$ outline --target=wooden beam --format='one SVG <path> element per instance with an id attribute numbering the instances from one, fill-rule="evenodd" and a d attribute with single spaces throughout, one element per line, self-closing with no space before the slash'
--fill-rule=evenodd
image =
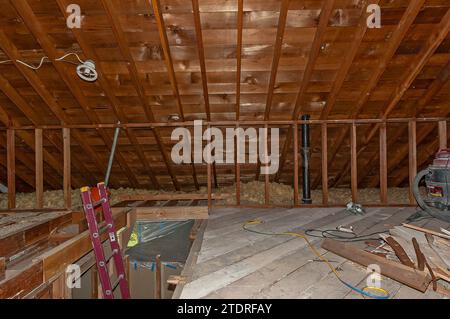
<path id="1" fill-rule="evenodd" d="M 69 122 L 64 112 L 52 95 L 46 88 L 46 87 L 35 71 L 32 70 L 18 63 L 17 60 L 23 60 L 18 49 L 14 45 L 8 38 L 4 32 L 0 29 L 0 46 L 3 50 L 13 62 L 16 67 L 28 82 L 38 94 L 50 109 L 57 119 L 64 125 L 69 123 Z M 57 169 L 61 176 L 63 175 L 62 171 L 62 163 L 60 163 L 49 153 L 45 152 L 44 157 L 45 161 L 49 163 L 53 168 Z M 79 185 L 83 184 L 79 178 L 73 180 Z M 77 136 L 77 140 L 81 145 L 83 138 Z M 13 2 L 14 5 L 19 2 Z M 27 143 L 30 147 L 32 145 Z"/>
<path id="2" fill-rule="evenodd" d="M 391 96 L 387 105 L 380 113 L 380 118 L 384 119 L 388 117 L 395 107 L 401 100 L 404 95 L 419 74 L 450 31 L 450 10 L 449 8 L 441 21 L 433 30 L 419 53 L 413 61 L 409 63 L 404 78 L 396 88 Z M 378 124 L 372 126 L 372 128 L 366 137 L 365 145 L 369 144 L 371 140 L 374 136 L 379 126 Z"/>
<path id="3" fill-rule="evenodd" d="M 412 121 L 408 124 L 409 135 L 408 133 L 409 149 L 409 179 L 410 191 L 409 195 L 411 204 L 414 205 L 416 201 L 413 194 L 413 186 L 414 180 L 417 174 L 417 133 L 416 122 Z"/>
<path id="4" fill-rule="evenodd" d="M 441 121 L 438 123 L 439 135 L 439 146 L 441 150 L 443 149 L 447 149 L 448 147 L 447 142 L 448 144 L 448 137 L 447 122 L 445 121 Z"/>
<path id="5" fill-rule="evenodd" d="M 329 202 L 329 198 L 328 177 L 328 127 L 326 123 L 321 124 L 322 140 L 322 189 L 323 205 L 327 206 Z"/>
<path id="6" fill-rule="evenodd" d="M 321 10 L 320 18 L 319 23 L 312 45 L 312 47 L 309 53 L 307 65 L 303 76 L 298 94 L 296 100 L 293 114 L 294 114 L 293 118 L 298 119 L 303 109 L 304 105 L 302 105 L 305 93 L 310 80 L 313 73 L 315 64 L 318 57 L 320 53 L 321 47 L 331 15 L 333 11 L 335 0 L 330 0 L 328 1 L 324 1 Z"/>
<path id="7" fill-rule="evenodd" d="M 388 175 L 387 170 L 388 170 L 387 147 L 387 128 L 386 124 L 380 125 L 380 199 L 382 204 L 388 204 Z"/>
<path id="8" fill-rule="evenodd" d="M 293 120 L 298 120 L 303 108 L 303 101 L 306 90 L 314 70 L 315 63 L 319 55 L 321 46 L 325 35 L 329 20 L 333 11 L 335 0 L 331 0 L 327 1 L 324 1 L 321 10 L 319 23 L 308 58 L 306 67 L 302 77 L 301 78 L 300 87 L 296 97 L 293 113 Z M 281 153 L 279 171 L 275 178 L 276 181 L 278 181 L 284 166 L 288 151 L 292 141 L 292 136 L 288 134 Z"/>
<path id="9" fill-rule="evenodd" d="M 369 4 L 378 4 L 381 0 L 366 0 L 359 4 L 362 9 L 357 31 L 355 34 L 350 47 L 346 52 L 344 60 L 332 85 L 332 88 L 327 100 L 326 104 L 321 113 L 320 119 L 327 119 L 329 115 L 332 111 L 335 104 L 340 91 L 349 73 L 350 69 L 353 64 L 355 58 L 360 49 L 360 46 L 363 40 L 366 33 L 368 27 L 366 9 Z"/>
<path id="10" fill-rule="evenodd" d="M 149 194 L 147 195 L 144 194 L 140 195 L 123 195 L 119 196 L 119 200 L 122 201 L 168 201 L 175 200 L 179 201 L 202 200 L 207 200 L 209 196 L 206 194 L 155 194 L 157 195 Z M 220 200 L 232 198 L 232 194 L 211 194 L 211 199 L 216 200 Z"/>
<path id="11" fill-rule="evenodd" d="M 445 85 L 450 79 L 450 60 L 441 71 L 433 82 L 428 88 L 424 95 L 420 98 L 412 115 L 415 117 L 419 116 L 434 97 L 434 96 L 440 92 Z M 389 167 L 388 168 L 388 175 L 394 171 L 408 156 L 409 149 L 407 144 L 402 144 L 396 151 L 393 158 L 391 158 Z M 426 127 L 422 126 L 417 135 L 418 137 L 417 143 L 420 144 L 428 136 L 434 132 L 434 125 L 430 123 Z M 408 134 L 408 126 L 401 126 L 395 135 L 388 140 L 388 148 L 393 147 L 397 140 L 399 138 Z M 377 186 L 378 177 L 374 177 L 368 186 L 372 188 Z M 377 153 L 368 161 L 370 163 L 376 160 Z M 367 170 L 364 174 L 369 174 Z M 450 111 L 444 114 L 450 114 Z"/>
<path id="12" fill-rule="evenodd" d="M 327 239 L 322 244 L 322 248 L 332 252 L 337 255 L 352 261 L 365 267 L 375 264 L 379 266 L 381 271 L 381 274 L 414 289 L 422 292 L 426 291 L 431 281 L 430 276 L 426 273 L 409 267 L 397 262 L 395 262 L 359 249 L 350 244 L 342 243 L 333 240 Z"/>
<path id="13" fill-rule="evenodd" d="M 280 12 L 278 22 L 277 32 L 276 39 L 274 47 L 274 52 L 271 70 L 268 91 L 265 111 L 264 115 L 264 119 L 266 120 L 270 119 L 270 114 L 272 106 L 275 86 L 278 72 L 278 68 L 279 64 L 285 31 L 287 18 L 289 7 L 290 0 L 282 0 L 281 3 Z"/>
<path id="14" fill-rule="evenodd" d="M 43 166 L 43 133 L 42 129 L 36 129 L 35 132 L 35 179 L 36 201 L 36 208 L 43 208 L 43 198 L 44 182 L 43 175 L 44 177 Z"/>
<path id="15" fill-rule="evenodd" d="M 236 184 L 236 205 L 240 207 L 241 201 L 241 169 L 240 164 L 238 158 L 239 156 L 238 151 L 239 147 L 238 142 L 238 136 L 236 135 L 234 139 L 235 149 L 235 166 Z M 239 125 L 237 125 L 235 129 L 239 129 Z"/>
<path id="16" fill-rule="evenodd" d="M 356 124 L 352 124 L 351 129 L 351 179 L 352 199 L 354 203 L 358 203 L 358 175 L 357 177 L 358 171 L 358 160 L 357 153 L 358 155 L 357 146 L 357 131 Z"/>
<path id="17" fill-rule="evenodd" d="M 237 65 L 236 91 L 236 120 L 240 120 L 240 111 L 241 93 L 241 89 L 242 55 L 243 31 L 243 21 L 244 9 L 243 0 L 238 0 L 237 26 Z"/>
<path id="18" fill-rule="evenodd" d="M 208 204 L 208 208 L 211 208 L 212 206 L 212 165 L 208 163 L 207 166 L 207 186 Z"/>
<path id="19" fill-rule="evenodd" d="M 350 118 L 358 118 L 361 111 L 364 106 L 370 98 L 379 81 L 389 65 L 389 61 L 392 59 L 406 34 L 415 20 L 426 0 L 414 0 L 409 2 L 409 5 L 395 29 L 381 59 L 375 64 L 376 68 L 369 80 L 367 84 L 362 91 L 351 113 Z M 336 146 L 333 148 L 330 159 L 332 163 L 339 152 L 349 131 L 349 127 L 345 127 L 338 136 Z M 340 183 L 341 177 L 345 176 L 350 168 L 350 164 L 346 164 L 346 167 L 341 171 L 344 173 L 337 175 L 335 186 Z M 318 183 L 314 182 L 313 185 Z"/>
<path id="20" fill-rule="evenodd" d="M 200 13 L 199 4 L 198 0 L 192 0 L 193 11 L 195 28 L 197 42 L 197 46 L 199 58 L 202 81 L 203 93 L 204 98 L 206 115 L 208 120 L 211 120 L 210 104 L 209 97 L 208 83 L 205 59 L 205 55 L 203 41 L 202 29 Z"/>
<path id="21" fill-rule="evenodd" d="M 151 107 L 146 96 L 144 88 L 140 80 L 137 66 L 129 48 L 125 34 L 119 18 L 119 13 L 114 5 L 111 1 L 101 0 L 111 24 L 122 54 L 128 62 L 128 69 L 143 107 L 144 113 L 147 119 L 154 122 L 155 118 Z M 147 160 L 139 144 L 132 133 L 132 142 L 137 148 L 138 155 L 143 163 L 151 179 L 153 184 L 156 188 L 160 188 L 159 183 L 155 177 L 153 171 L 149 165 Z M 161 152 L 166 152 L 163 145 L 161 136 L 157 130 L 153 130 L 156 141 Z M 163 157 L 170 174 L 171 170 L 170 163 L 167 159 L 168 155 L 163 153 Z M 198 183 L 195 170 L 195 166 L 193 166 L 193 170 L 194 184 Z"/>
<path id="22" fill-rule="evenodd" d="M 8 197 L 8 209 L 16 209 L 16 183 L 15 162 L 16 158 L 15 151 L 15 131 L 10 128 L 7 132 L 7 175 Z"/>
<path id="23" fill-rule="evenodd" d="M 64 203 L 66 210 L 71 210 L 72 206 L 71 198 L 72 194 L 71 171 L 71 134 L 70 129 L 65 128 L 63 131 L 63 142 L 64 164 L 64 176 L 63 181 Z"/>
<path id="24" fill-rule="evenodd" d="M 0 257 L 0 280 L 3 280 L 5 276 L 6 268 L 6 261 L 4 257 Z"/>
<path id="25" fill-rule="evenodd" d="M 84 231 L 84 232 L 56 247 L 48 251 L 36 258 L 36 262 L 41 262 L 43 267 L 43 275 L 41 273 L 41 279 L 43 277 L 45 282 L 49 280 L 65 270 L 67 266 L 73 263 L 92 251 L 92 243 L 91 243 L 89 231 Z M 125 210 L 123 209 L 119 212 L 113 213 L 114 220 L 117 230 L 127 226 L 127 214 L 131 213 L 131 210 Z M 101 236 L 102 242 L 106 241 L 108 238 L 108 233 L 103 233 Z M 102 228 L 105 225 L 101 224 L 98 228 Z"/>
<path id="26" fill-rule="evenodd" d="M 183 206 L 159 206 L 155 207 L 138 207 L 134 209 L 136 216 L 136 220 L 141 221 L 173 220 L 199 220 L 208 219 L 209 217 L 208 213 L 209 211 L 208 207 L 204 206 L 195 207 Z"/>
<path id="27" fill-rule="evenodd" d="M 155 278 L 156 276 L 155 285 L 155 299 L 162 299 L 162 270 L 161 259 L 161 255 L 157 255 L 156 258 L 156 265 Z"/>
<path id="28" fill-rule="evenodd" d="M 299 131 L 298 126 L 296 123 L 293 127 L 293 132 L 294 138 L 293 136 L 294 144 L 294 206 L 298 206 L 299 204 Z"/>
<path id="29" fill-rule="evenodd" d="M 177 81 L 175 74 L 171 52 L 167 35 L 166 30 L 163 14 L 162 14 L 159 0 L 147 0 L 151 2 L 159 34 L 161 45 L 163 49 L 165 59 L 165 63 L 167 68 L 170 81 L 174 95 L 176 99 L 180 117 L 184 119 L 184 113 L 179 92 Z"/>
<path id="30" fill-rule="evenodd" d="M 427 39 L 421 50 L 412 63 L 409 63 L 405 76 L 403 80 L 391 96 L 389 104 L 384 109 L 382 113 L 380 114 L 382 118 L 387 118 L 417 77 L 431 57 L 441 44 L 442 42 L 447 36 L 450 31 L 450 9 L 447 9 L 446 13 L 439 24 L 435 27 Z"/>

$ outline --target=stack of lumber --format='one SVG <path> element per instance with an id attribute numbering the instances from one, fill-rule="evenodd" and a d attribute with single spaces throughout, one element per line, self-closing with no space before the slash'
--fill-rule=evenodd
<path id="1" fill-rule="evenodd" d="M 450 236 L 445 229 L 440 232 L 407 224 L 393 227 L 388 233 L 379 235 L 382 240 L 375 250 L 371 242 L 371 249 L 363 250 L 354 245 L 327 239 L 323 242 L 322 247 L 340 256 L 366 267 L 375 264 L 380 266 L 381 274 L 417 290 L 423 292 L 431 289 L 446 296 L 450 296 L 450 254 Z"/>

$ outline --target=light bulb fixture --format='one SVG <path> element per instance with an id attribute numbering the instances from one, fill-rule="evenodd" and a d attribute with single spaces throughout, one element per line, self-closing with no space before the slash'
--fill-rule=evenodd
<path id="1" fill-rule="evenodd" d="M 171 122 L 176 122 L 180 121 L 181 118 L 180 117 L 178 114 L 171 114 L 170 116 L 169 114 L 168 120 Z"/>
<path id="2" fill-rule="evenodd" d="M 77 66 L 77 75 L 83 80 L 89 82 L 95 82 L 98 78 L 98 74 L 96 70 L 96 66 L 94 61 L 92 60 L 87 60 Z"/>
<path id="3" fill-rule="evenodd" d="M 69 53 L 59 58 L 54 60 L 58 62 L 63 62 L 72 64 L 77 65 L 76 71 L 78 76 L 83 80 L 89 82 L 95 82 L 98 78 L 98 73 L 96 70 L 96 63 L 92 60 L 87 60 L 85 61 L 81 60 L 77 53 Z M 19 63 L 31 69 L 36 71 L 40 69 L 43 65 L 46 60 L 50 60 L 46 55 L 40 59 L 40 63 L 36 66 L 32 65 L 20 60 L 16 60 L 15 62 Z M 70 61 L 66 60 L 66 58 L 72 55 L 76 57 L 79 63 L 80 64 Z M 14 62 L 13 60 L 8 60 L 4 61 L 0 61 L 0 64 L 4 64 Z"/>

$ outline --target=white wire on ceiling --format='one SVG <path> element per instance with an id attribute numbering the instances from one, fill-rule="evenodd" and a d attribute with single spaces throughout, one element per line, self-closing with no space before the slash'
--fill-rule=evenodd
<path id="1" fill-rule="evenodd" d="M 76 70 L 79 77 L 84 80 L 88 82 L 94 82 L 98 79 L 98 74 L 96 70 L 96 66 L 94 61 L 90 60 L 83 61 L 77 53 L 70 52 L 66 54 L 59 58 L 57 58 L 53 61 L 58 61 L 73 64 L 78 66 Z M 35 71 L 40 69 L 43 65 L 46 60 L 50 60 L 48 56 L 43 56 L 40 60 L 39 65 L 35 66 L 20 60 L 15 60 L 16 63 L 20 64 Z M 80 64 L 65 59 L 70 56 L 75 56 Z M 4 61 L 0 61 L 0 64 L 10 63 L 11 62 L 15 62 L 12 60 L 6 60 Z"/>
<path id="2" fill-rule="evenodd" d="M 37 66 L 32 65 L 20 60 L 16 60 L 16 62 L 21 64 L 31 69 L 35 70 L 39 70 L 43 65 L 45 61 L 45 60 L 50 59 L 46 56 L 43 56 Z M 55 59 L 55 61 L 66 62 L 71 63 L 70 61 L 66 61 L 65 59 L 70 56 L 75 56 L 80 63 L 83 64 L 86 62 L 82 60 L 81 59 L 78 54 L 74 53 L 68 53 L 59 58 Z M 15 62 L 12 60 L 6 60 L 4 61 L 0 61 L 0 64 L 4 64 L 12 62 Z"/>

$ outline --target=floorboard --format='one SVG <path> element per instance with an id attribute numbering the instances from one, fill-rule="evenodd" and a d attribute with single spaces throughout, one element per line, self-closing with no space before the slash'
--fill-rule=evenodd
<path id="1" fill-rule="evenodd" d="M 203 235 L 201 246 L 196 253 L 196 261 L 192 264 L 188 281 L 179 292 L 178 296 L 183 299 L 212 298 L 226 299 L 237 298 L 330 298 L 342 299 L 361 298 L 363 297 L 342 284 L 324 263 L 317 259 L 304 240 L 290 236 L 268 236 L 245 231 L 242 226 L 250 220 L 261 220 L 262 224 L 247 226 L 258 231 L 271 233 L 294 232 L 302 232 L 308 229 L 334 229 L 339 226 L 353 227 L 357 234 L 373 234 L 374 238 L 378 238 L 377 232 L 384 232 L 405 222 L 416 210 L 412 208 L 379 208 L 369 208 L 365 215 L 352 215 L 341 208 L 287 209 L 227 209 L 213 210 Z M 364 268 L 320 248 L 321 238 L 310 237 L 311 242 L 338 270 L 343 279 L 361 289 L 365 287 L 368 274 Z M 442 296 L 430 291 L 425 294 L 417 293 L 393 280 L 382 276 L 382 284 L 390 293 L 392 298 L 441 298 Z M 416 222 L 421 225 L 431 225 L 435 229 L 440 225 L 449 226 L 429 219 Z M 365 242 L 354 243 L 363 249 L 367 248 Z"/>

